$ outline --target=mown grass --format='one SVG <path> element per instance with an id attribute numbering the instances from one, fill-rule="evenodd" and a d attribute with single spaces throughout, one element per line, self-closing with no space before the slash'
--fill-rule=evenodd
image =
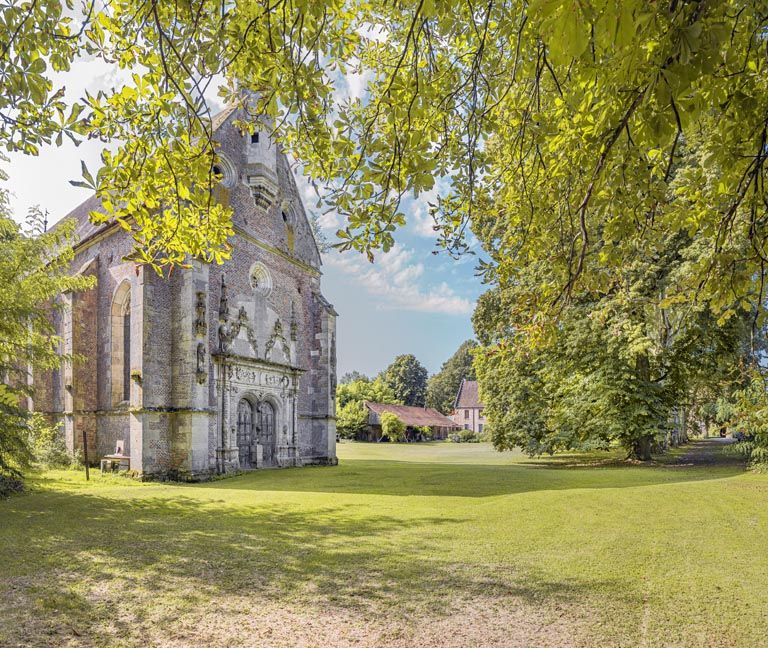
<path id="1" fill-rule="evenodd" d="M 32 493 L 0 502 L 0 645 L 246 644 L 258 634 L 263 645 L 298 645 L 301 632 L 305 646 L 356 643 L 343 633 L 357 627 L 359 644 L 416 645 L 416 640 L 444 645 L 763 646 L 768 640 L 768 476 L 744 472 L 743 467 L 702 443 L 675 455 L 677 463 L 631 466 L 599 454 L 532 461 L 518 454 L 498 454 L 485 444 L 341 444 L 338 467 L 264 471 L 206 484 L 145 484 L 118 477 L 97 477 L 87 484 L 78 472 L 48 472 L 31 478 Z M 423 638 L 429 623 L 448 630 L 443 640 Z M 315 619 L 318 633 L 335 624 L 340 628 L 324 638 L 305 629 Z M 460 641 L 452 626 L 472 629 Z M 696 456 L 710 457 L 700 466 Z"/>

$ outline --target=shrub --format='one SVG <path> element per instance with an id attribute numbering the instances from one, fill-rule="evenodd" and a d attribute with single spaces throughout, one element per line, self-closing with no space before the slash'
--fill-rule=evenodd
<path id="1" fill-rule="evenodd" d="M 451 442 L 458 443 L 477 443 L 481 440 L 479 435 L 475 433 L 471 430 L 461 430 L 449 434 L 448 438 Z"/>
<path id="2" fill-rule="evenodd" d="M 35 412 L 30 416 L 29 423 L 30 445 L 35 461 L 42 466 L 49 468 L 70 467 L 73 463 L 72 458 L 67 451 L 61 431 L 61 424 L 55 424 L 51 425 L 42 414 Z"/>
<path id="3" fill-rule="evenodd" d="M 433 429 L 429 426 L 419 426 L 415 428 L 420 435 L 422 440 L 426 441 L 430 441 L 434 439 Z"/>
<path id="4" fill-rule="evenodd" d="M 402 420 L 394 414 L 389 412 L 385 412 L 380 416 L 382 431 L 383 435 L 387 436 L 390 441 L 393 442 L 401 441 L 405 439 L 405 435 L 406 427 Z"/>
<path id="5" fill-rule="evenodd" d="M 350 401 L 339 408 L 337 415 L 337 431 L 340 437 L 346 439 L 354 439 L 357 435 L 365 430 L 368 422 L 368 411 L 363 402 L 355 401 Z"/>

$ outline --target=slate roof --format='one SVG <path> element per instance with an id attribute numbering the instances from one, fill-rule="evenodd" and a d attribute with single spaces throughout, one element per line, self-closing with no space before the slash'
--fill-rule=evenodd
<path id="1" fill-rule="evenodd" d="M 376 415 L 377 420 L 380 415 L 386 412 L 393 413 L 408 426 L 426 426 L 458 428 L 457 424 L 452 420 L 433 408 L 388 404 L 365 401 L 366 407 Z"/>
<path id="2" fill-rule="evenodd" d="M 480 402 L 479 395 L 478 385 L 477 381 L 462 380 L 454 405 L 455 409 L 483 408 L 483 404 Z"/>

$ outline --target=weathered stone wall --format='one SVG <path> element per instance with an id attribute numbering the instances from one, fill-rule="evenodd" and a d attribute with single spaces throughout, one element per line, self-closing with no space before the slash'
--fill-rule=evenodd
<path id="1" fill-rule="evenodd" d="M 239 116 L 234 112 L 217 130 L 225 179 L 216 191 L 216 198 L 234 207 L 233 256 L 222 266 L 211 266 L 192 260 L 190 269 L 176 269 L 164 277 L 124 259 L 134 244 L 129 234 L 114 226 L 100 230 L 87 223 L 87 212 L 99 206 L 90 200 L 73 213 L 85 235 L 72 267 L 98 277 L 96 288 L 80 295 L 63 297 L 66 307 L 55 322 L 67 352 L 84 351 L 85 362 L 42 379 L 35 408 L 62 416 L 70 449 L 79 447 L 78 435 L 85 427 L 94 459 L 113 451 L 117 440 L 124 440 L 132 468 L 148 476 L 204 476 L 216 469 L 223 432 L 228 450 L 227 469 L 237 466 L 237 453 L 232 451 L 236 422 L 231 414 L 241 396 L 273 398 L 277 418 L 281 465 L 335 462 L 335 313 L 320 293 L 320 256 L 286 157 L 271 144 L 265 129 L 255 143 L 231 124 Z M 272 380 L 288 380 L 286 384 L 232 386 L 222 403 L 221 381 L 216 369 L 231 356 L 244 367 L 253 367 Z M 228 294 L 229 317 L 224 330 L 233 331 L 226 356 L 221 356 L 220 309 L 223 276 Z M 130 300 L 130 357 L 122 358 L 122 311 L 115 306 L 119 297 L 121 305 Z M 130 368 L 130 399 L 123 399 L 124 363 Z"/>

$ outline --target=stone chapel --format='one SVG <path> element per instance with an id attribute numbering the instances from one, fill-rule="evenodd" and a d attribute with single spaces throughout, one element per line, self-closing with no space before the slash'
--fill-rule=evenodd
<path id="1" fill-rule="evenodd" d="M 175 269 L 167 278 L 126 259 L 134 244 L 129 233 L 115 224 L 93 225 L 87 215 L 100 206 L 94 196 L 68 215 L 78 222 L 74 271 L 97 277 L 96 286 L 87 292 L 63 295 L 64 307 L 54 313 L 54 324 L 63 341 L 63 352 L 80 356 L 80 361 L 35 377 L 34 408 L 62 421 L 67 447 L 73 452 L 87 443 L 90 460 L 112 453 L 120 442 L 130 459 L 130 469 L 147 478 L 199 478 L 243 469 L 335 463 L 336 311 L 321 293 L 321 258 L 287 158 L 263 130 L 245 134 L 232 124 L 245 116 L 233 107 L 214 117 L 214 135 L 220 146 L 217 172 L 223 177 L 215 197 L 233 207 L 234 231 L 231 258 L 220 266 L 193 261 L 189 269 Z"/>

